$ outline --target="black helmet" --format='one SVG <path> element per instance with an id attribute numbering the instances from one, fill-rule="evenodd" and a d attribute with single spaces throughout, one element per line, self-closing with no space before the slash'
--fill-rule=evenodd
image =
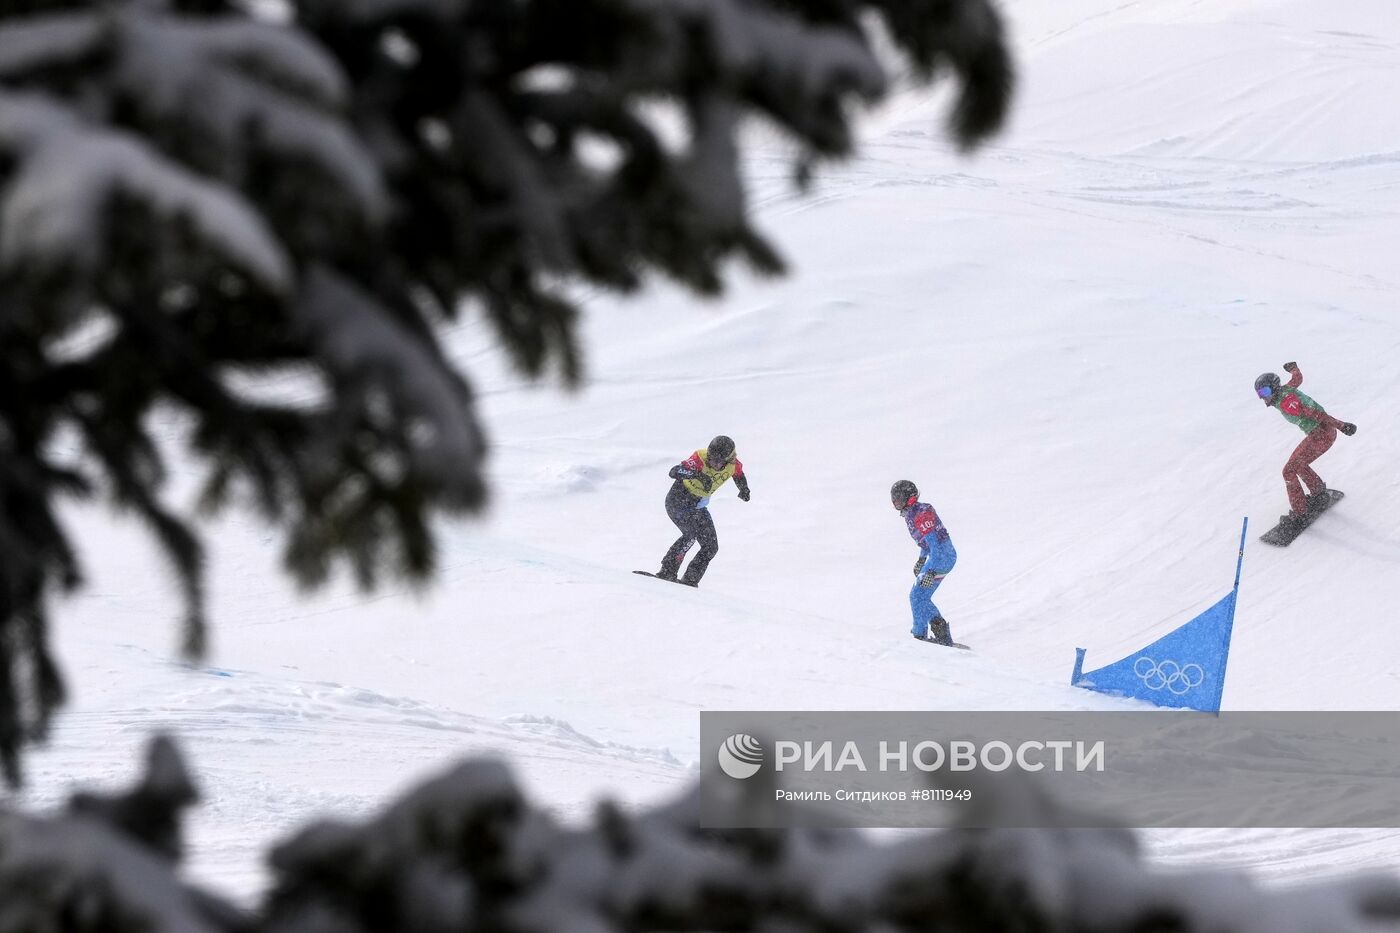
<path id="1" fill-rule="evenodd" d="M 714 459 L 726 464 L 735 454 L 735 443 L 729 436 L 719 435 L 712 439 L 706 449 L 706 460 Z"/>
<path id="2" fill-rule="evenodd" d="M 919 494 L 917 487 L 911 480 L 899 480 L 892 485 L 891 492 L 891 500 L 894 507 L 901 511 L 916 501 Z"/>
<path id="3" fill-rule="evenodd" d="M 1280 383 L 1280 377 L 1273 373 L 1264 373 L 1256 379 L 1254 385 L 1256 393 L 1266 405 L 1273 404 L 1276 400 Z"/>

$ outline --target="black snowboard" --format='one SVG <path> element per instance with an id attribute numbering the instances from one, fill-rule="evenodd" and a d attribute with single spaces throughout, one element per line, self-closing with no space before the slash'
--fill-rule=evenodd
<path id="1" fill-rule="evenodd" d="M 1344 492 L 1329 488 L 1326 504 L 1322 509 L 1314 511 L 1310 509 L 1302 522 L 1286 528 L 1281 523 L 1261 536 L 1260 540 L 1275 546 L 1286 547 L 1294 541 L 1303 531 L 1345 496 Z"/>
<path id="2" fill-rule="evenodd" d="M 683 585 L 695 587 L 694 584 L 685 583 L 681 580 L 664 577 L 660 577 L 658 574 L 646 571 L 638 570 L 634 570 L 633 573 L 667 581 L 668 582 L 677 583 Z"/>
<path id="3" fill-rule="evenodd" d="M 950 647 L 963 650 L 971 650 L 970 646 L 960 643 L 954 643 L 950 645 L 942 645 L 938 642 L 928 639 L 918 639 L 927 644 L 943 647 Z"/>

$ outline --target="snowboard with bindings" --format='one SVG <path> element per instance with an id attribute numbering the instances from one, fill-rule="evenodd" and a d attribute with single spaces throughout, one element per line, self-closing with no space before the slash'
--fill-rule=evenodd
<path id="1" fill-rule="evenodd" d="M 955 642 L 950 645 L 943 645 L 938 642 L 928 638 L 918 638 L 917 640 L 927 644 L 943 647 L 950 647 L 963 650 L 971 650 L 970 646 L 960 643 Z"/>
<path id="2" fill-rule="evenodd" d="M 1281 547 L 1286 547 L 1299 537 L 1301 533 L 1340 500 L 1344 497 L 1345 493 L 1334 489 L 1328 489 L 1324 507 L 1317 509 L 1309 509 L 1300 523 L 1286 523 L 1282 521 L 1259 538 L 1262 542 Z"/>
<path id="3" fill-rule="evenodd" d="M 641 570 L 634 570 L 633 573 L 636 574 L 646 576 L 665 581 L 687 586 L 694 588 L 698 588 L 698 584 L 689 583 L 682 580 L 668 577 L 662 577 L 655 573 Z"/>

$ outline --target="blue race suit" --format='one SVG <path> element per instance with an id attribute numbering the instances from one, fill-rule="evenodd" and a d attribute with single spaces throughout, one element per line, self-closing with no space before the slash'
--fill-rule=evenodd
<path id="1" fill-rule="evenodd" d="M 920 547 L 920 556 L 914 569 L 918 579 L 910 592 L 910 603 L 913 616 L 912 633 L 917 637 L 924 637 L 928 631 L 930 621 L 942 616 L 932 597 L 944 578 L 955 566 L 957 555 L 949 533 L 932 506 L 920 501 L 902 511 L 911 537 Z"/>

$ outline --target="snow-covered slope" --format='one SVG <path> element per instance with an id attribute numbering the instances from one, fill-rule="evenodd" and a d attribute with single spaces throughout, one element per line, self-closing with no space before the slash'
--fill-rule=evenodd
<path id="1" fill-rule="evenodd" d="M 495 506 L 485 522 L 445 529 L 442 580 L 428 593 L 295 595 L 276 571 L 277 540 L 239 515 L 218 526 L 213 550 L 214 668 L 191 670 L 172 662 L 174 597 L 147 542 L 103 513 L 74 513 L 92 565 L 92 586 L 62 611 L 59 639 L 77 694 L 48 751 L 34 758 L 29 802 L 51 804 L 72 784 L 134 773 L 140 737 L 157 725 L 184 735 L 209 797 L 194 826 L 194 870 L 206 880 L 248 894 L 261 880 L 255 852 L 315 812 L 356 813 L 456 755 L 496 748 L 513 756 L 531 786 L 571 814 L 605 791 L 641 804 L 691 780 L 700 709 L 1110 708 L 1117 702 L 1066 686 L 1076 645 L 1102 664 L 1182 623 L 1230 588 L 1241 517 L 1251 518 L 1226 708 L 1390 709 L 1400 705 L 1400 634 L 1390 622 L 1400 597 L 1400 421 L 1392 397 L 1400 378 L 1400 110 L 1400 21 L 1391 1 L 1019 2 L 1006 5 L 1020 52 L 1023 90 L 1011 131 L 971 160 L 956 156 L 938 134 L 939 95 L 906 95 L 884 110 L 860 160 L 824 175 L 811 198 L 791 196 L 778 157 L 755 157 L 756 209 L 795 266 L 788 281 L 745 285 L 712 307 L 659 288 L 633 302 L 592 301 L 587 325 L 593 378 L 576 396 L 520 384 L 472 325 L 454 337 L 495 429 Z M 1286 507 L 1279 470 L 1301 435 L 1251 395 L 1254 376 L 1297 358 L 1315 399 L 1361 428 L 1318 463 L 1347 500 L 1288 551 L 1252 541 Z M 629 574 L 654 567 L 675 534 L 662 509 L 667 467 L 719 432 L 735 437 L 754 491 L 747 505 L 726 489 L 712 504 L 722 546 L 702 589 L 691 591 Z M 1218 833 L 1194 831 L 1154 836 L 1163 858 L 1232 861 L 1283 876 L 1396 861 L 1397 833 Z M 914 478 L 948 523 L 961 559 L 937 600 L 973 654 L 940 652 L 908 638 L 905 594 L 914 551 L 886 497 L 892 480 Z"/>

